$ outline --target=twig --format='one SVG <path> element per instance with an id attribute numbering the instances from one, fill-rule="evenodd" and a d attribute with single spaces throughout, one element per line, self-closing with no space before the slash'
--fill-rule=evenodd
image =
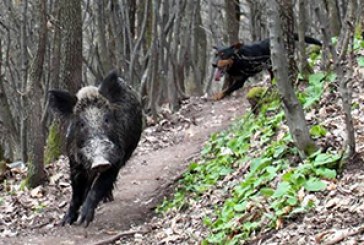
<path id="1" fill-rule="evenodd" d="M 349 230 L 343 231 L 341 235 L 333 238 L 333 239 L 330 240 L 325 242 L 324 245 L 332 245 L 337 244 L 341 241 L 350 236 L 356 235 L 360 233 L 364 232 L 364 225 L 361 226 L 357 228 L 352 229 L 354 230 Z"/>
<path id="2" fill-rule="evenodd" d="M 150 232 L 151 230 L 151 228 L 142 228 L 144 229 L 136 230 L 131 230 L 123 231 L 107 239 L 103 240 L 100 241 L 93 244 L 94 245 L 101 245 L 110 244 L 116 241 L 122 237 L 125 236 L 133 235 L 138 233 L 139 234 L 145 234 Z"/>

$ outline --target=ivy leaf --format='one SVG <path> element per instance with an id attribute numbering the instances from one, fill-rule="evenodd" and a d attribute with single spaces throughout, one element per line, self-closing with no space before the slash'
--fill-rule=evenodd
<path id="1" fill-rule="evenodd" d="M 243 203 L 238 203 L 238 204 L 234 206 L 234 210 L 237 212 L 241 212 L 245 211 L 247 204 L 247 202 L 241 202 Z"/>
<path id="2" fill-rule="evenodd" d="M 272 159 L 270 158 L 258 158 L 254 159 L 251 163 L 250 169 L 251 173 L 253 173 L 262 169 L 268 166 L 270 163 Z"/>
<path id="3" fill-rule="evenodd" d="M 335 155 L 323 153 L 317 155 L 314 161 L 314 166 L 326 165 L 327 164 L 335 162 L 340 159 L 340 155 Z"/>
<path id="4" fill-rule="evenodd" d="M 297 205 L 298 201 L 298 199 L 296 197 L 292 196 L 293 197 L 289 197 L 287 200 L 287 202 L 290 206 L 294 206 Z"/>
<path id="5" fill-rule="evenodd" d="M 315 178 L 311 178 L 304 184 L 304 188 L 308 191 L 320 191 L 326 189 L 326 183 L 323 182 L 319 179 Z"/>
<path id="6" fill-rule="evenodd" d="M 273 157 L 277 159 L 278 158 L 282 158 L 282 157 L 286 151 L 287 150 L 287 146 L 286 145 L 283 145 L 275 147 L 275 151 L 274 152 Z"/>
<path id="7" fill-rule="evenodd" d="M 332 179 L 336 178 L 336 171 L 331 169 L 325 168 L 319 168 L 315 170 L 315 173 L 320 176 L 328 179 Z"/>
<path id="8" fill-rule="evenodd" d="M 327 131 L 323 126 L 319 125 L 315 125 L 310 128 L 310 135 L 317 138 L 320 137 L 322 137 L 326 135 L 327 133 Z"/>
<path id="9" fill-rule="evenodd" d="M 274 198 L 281 197 L 288 194 L 289 190 L 291 189 L 291 185 L 287 182 L 282 182 L 280 183 L 279 183 L 276 190 L 273 195 Z"/>
<path id="10" fill-rule="evenodd" d="M 271 188 L 269 188 L 265 187 L 267 188 L 262 188 L 260 191 L 260 193 L 264 196 L 269 197 L 273 195 L 274 194 L 274 190 Z"/>
<path id="11" fill-rule="evenodd" d="M 195 163 L 191 163 L 188 168 L 189 168 L 190 172 L 191 171 L 195 170 L 198 166 L 198 164 L 194 162 Z"/>
<path id="12" fill-rule="evenodd" d="M 243 228 L 246 230 L 250 231 L 256 229 L 258 226 L 259 228 L 259 222 L 246 222 L 243 224 Z"/>
<path id="13" fill-rule="evenodd" d="M 325 78 L 325 74 L 322 72 L 316 72 L 318 73 L 311 74 L 309 77 L 309 83 L 313 85 L 320 85 L 321 87 L 321 81 Z"/>
<path id="14" fill-rule="evenodd" d="M 211 236 L 207 238 L 208 243 L 211 244 L 209 243 L 214 244 L 219 244 L 223 242 L 225 236 L 224 232 L 219 232 L 219 233 L 211 235 Z"/>
<path id="15" fill-rule="evenodd" d="M 357 58 L 358 65 L 361 67 L 364 67 L 364 57 L 362 56 L 361 56 Z"/>

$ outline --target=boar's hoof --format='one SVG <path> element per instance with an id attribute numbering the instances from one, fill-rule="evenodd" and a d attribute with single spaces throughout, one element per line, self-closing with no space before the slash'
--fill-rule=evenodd
<path id="1" fill-rule="evenodd" d="M 94 210 L 85 208 L 83 209 L 82 209 L 81 213 L 76 223 L 78 225 L 82 225 L 86 228 L 93 220 L 94 216 Z"/>
<path id="2" fill-rule="evenodd" d="M 106 160 L 100 160 L 102 161 L 98 160 L 100 161 L 94 161 L 91 166 L 91 169 L 95 171 L 100 173 L 105 171 L 111 167 L 111 163 Z"/>
<path id="3" fill-rule="evenodd" d="M 64 216 L 63 221 L 62 219 L 61 225 L 63 226 L 67 224 L 71 225 L 76 221 L 78 217 L 78 213 L 77 212 L 67 211 L 67 212 Z"/>

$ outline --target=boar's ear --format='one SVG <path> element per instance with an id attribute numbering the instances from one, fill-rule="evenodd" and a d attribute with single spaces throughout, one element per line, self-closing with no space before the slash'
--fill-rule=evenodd
<path id="1" fill-rule="evenodd" d="M 99 86 L 99 91 L 102 95 L 110 100 L 114 100 L 121 96 L 122 88 L 118 80 L 119 80 L 117 71 L 116 70 L 112 70 L 103 80 Z"/>
<path id="2" fill-rule="evenodd" d="M 77 102 L 77 97 L 69 93 L 64 91 L 50 90 L 49 93 L 49 104 L 52 109 L 57 112 L 64 116 L 68 116 L 72 114 L 73 113 L 73 109 L 75 105 Z"/>

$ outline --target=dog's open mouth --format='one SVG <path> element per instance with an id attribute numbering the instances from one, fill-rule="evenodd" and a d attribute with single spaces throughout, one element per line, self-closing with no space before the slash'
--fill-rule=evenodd
<path id="1" fill-rule="evenodd" d="M 215 74 L 215 81 L 220 81 L 221 78 L 224 74 L 227 69 L 229 69 L 233 63 L 233 61 L 232 59 L 229 59 L 225 60 L 219 60 L 217 63 L 217 68 Z"/>
<path id="2" fill-rule="evenodd" d="M 215 74 L 215 81 L 220 81 L 221 78 L 224 74 L 224 70 L 223 70 L 219 68 L 217 68 Z"/>

